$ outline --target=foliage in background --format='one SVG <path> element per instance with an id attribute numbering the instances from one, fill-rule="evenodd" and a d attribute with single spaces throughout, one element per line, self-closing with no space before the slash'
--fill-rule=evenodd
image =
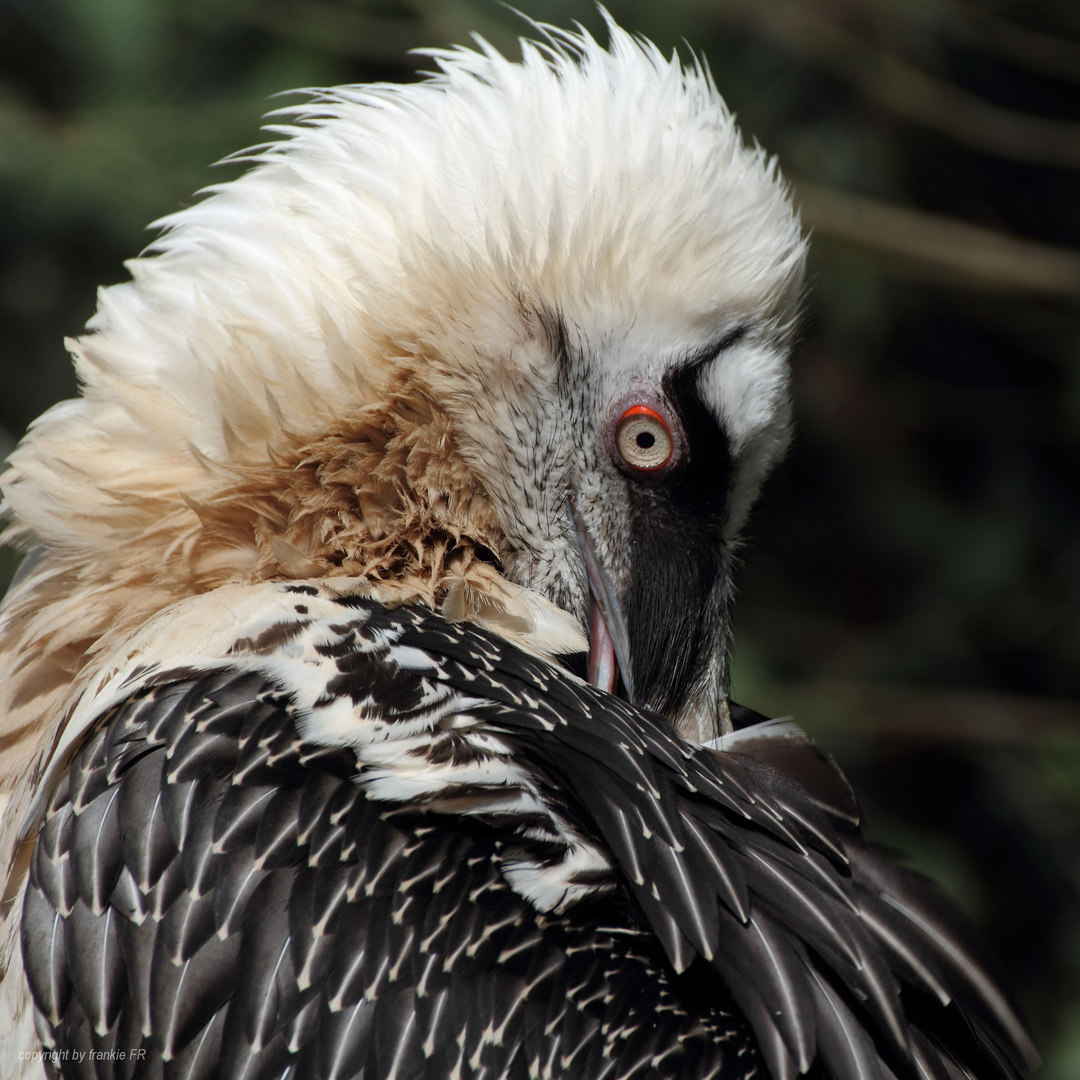
<path id="1" fill-rule="evenodd" d="M 795 369 L 799 432 L 794 452 L 769 489 L 747 552 L 737 624 L 736 694 L 762 711 L 796 714 L 853 773 L 875 831 L 937 875 L 981 921 L 1010 967 L 1046 1055 L 1045 1080 L 1080 1076 L 1080 409 L 1080 8 L 1071 0 L 669 0 L 663 3 L 611 2 L 616 19 L 670 49 L 688 41 L 705 56 L 744 128 L 779 155 L 814 234 L 811 310 Z M 0 0 L 0 454 L 47 405 L 76 391 L 61 337 L 78 332 L 93 310 L 95 285 L 123 279 L 122 261 L 147 243 L 146 225 L 237 170 L 208 164 L 255 141 L 271 94 L 291 87 L 414 77 L 429 64 L 408 49 L 467 41 L 472 30 L 512 53 L 523 24 L 510 10 L 476 0 Z M 531 0 L 529 15 L 566 26 L 574 18 L 601 34 L 600 15 L 586 2 Z M 0 553 L 0 587 L 16 560 Z"/>

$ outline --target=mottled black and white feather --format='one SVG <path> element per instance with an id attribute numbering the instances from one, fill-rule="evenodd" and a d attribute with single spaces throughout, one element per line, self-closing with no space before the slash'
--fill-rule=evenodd
<path id="1" fill-rule="evenodd" d="M 831 764 L 791 726 L 766 724 L 730 734 L 729 651 L 734 565 L 751 504 L 790 440 L 789 364 L 807 245 L 777 162 L 742 136 L 703 63 L 670 57 L 608 21 L 608 43 L 543 25 L 515 63 L 488 46 L 434 52 L 437 74 L 417 83 L 324 89 L 275 114 L 277 141 L 249 153 L 251 169 L 175 215 L 123 284 L 103 290 L 87 333 L 71 344 L 84 394 L 38 419 L 0 477 L 4 541 L 38 553 L 0 606 L 0 960 L 0 1080 L 40 1080 L 39 1057 L 67 1080 L 168 1077 L 172 1080 L 718 1077 L 728 1080 L 1000 1080 L 1035 1058 L 991 967 L 947 903 L 866 844 L 852 795 Z"/>
<path id="2" fill-rule="evenodd" d="M 313 586 L 302 613 L 258 642 L 243 638 L 216 666 L 142 670 L 89 732 L 53 795 L 33 859 L 23 921 L 23 947 L 43 1044 L 62 1056 L 65 1077 L 749 1077 L 766 1070 L 779 1080 L 807 1072 L 839 1080 L 1016 1077 L 1012 1062 L 1031 1061 L 1030 1045 L 980 946 L 929 883 L 878 855 L 860 835 L 855 802 L 832 766 L 790 725 L 760 724 L 737 733 L 727 750 L 685 742 L 663 718 L 633 708 L 488 633 L 414 607 L 389 610 L 363 596 L 320 597 Z M 798 771 L 811 791 L 784 774 Z"/>

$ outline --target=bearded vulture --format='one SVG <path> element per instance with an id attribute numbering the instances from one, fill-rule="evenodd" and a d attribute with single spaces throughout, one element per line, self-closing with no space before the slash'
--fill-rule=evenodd
<path id="1" fill-rule="evenodd" d="M 709 74 L 609 25 L 610 43 L 544 26 L 513 63 L 487 45 L 432 53 L 438 71 L 421 84 L 340 86 L 272 114 L 275 140 L 246 154 L 250 170 L 170 218 L 127 282 L 104 290 L 86 334 L 69 344 L 84 391 L 33 424 L 2 478 L 8 540 L 27 553 L 0 622 L 2 853 L 6 865 L 0 1063 L 3 1077 L 337 1080 L 656 1077 L 881 1080 L 1013 1078 L 1037 1059 L 1009 998 L 977 937 L 931 885 L 870 847 L 846 781 L 800 730 L 730 703 L 728 665 L 733 566 L 750 505 L 789 438 L 787 358 L 797 319 L 806 241 L 774 159 L 743 141 Z"/>

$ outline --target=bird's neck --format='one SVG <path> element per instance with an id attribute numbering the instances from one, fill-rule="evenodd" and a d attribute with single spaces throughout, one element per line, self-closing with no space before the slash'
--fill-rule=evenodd
<path id="1" fill-rule="evenodd" d="M 454 451 L 454 434 L 446 418 L 415 381 L 405 378 L 379 402 L 336 420 L 315 439 L 288 436 L 259 463 L 232 466 L 208 462 L 205 475 L 217 478 L 196 492 L 155 490 L 150 496 L 131 495 L 107 532 L 67 550 L 47 548 L 0 608 L 0 682 L 6 702 L 0 740 L 9 748 L 0 764 L 0 804 L 13 785 L 5 781 L 33 772 L 52 744 L 53 735 L 100 669 L 125 649 L 125 643 L 167 607 L 228 585 L 346 578 L 387 604 L 423 603 L 436 609 L 450 596 L 455 617 L 490 623 L 497 629 L 527 626 L 521 643 L 530 648 L 530 623 L 515 614 L 518 606 L 544 608 L 538 625 L 564 615 L 538 597 L 519 601 L 491 561 L 500 559 L 503 540 L 488 496 Z M 17 523 L 9 535 L 31 547 L 43 542 Z M 8 823 L 20 820 L 19 807 L 0 808 Z M 0 828 L 0 848 L 11 849 L 12 830 Z M 11 850 L 0 850 L 1 867 Z"/>

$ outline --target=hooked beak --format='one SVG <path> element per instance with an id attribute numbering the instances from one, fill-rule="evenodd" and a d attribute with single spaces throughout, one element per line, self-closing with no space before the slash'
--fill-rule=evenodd
<path id="1" fill-rule="evenodd" d="M 588 682 L 609 693 L 615 693 L 620 675 L 630 704 L 634 703 L 635 693 L 628 633 L 622 609 L 613 586 L 597 554 L 591 535 L 575 508 L 571 504 L 570 513 L 586 571 L 590 596 Z"/>

